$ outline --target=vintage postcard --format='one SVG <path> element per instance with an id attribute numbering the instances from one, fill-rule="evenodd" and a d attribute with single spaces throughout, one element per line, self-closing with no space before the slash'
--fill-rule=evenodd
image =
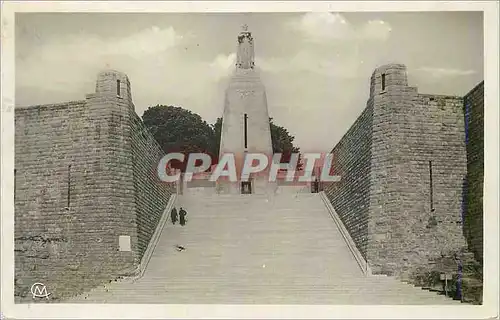
<path id="1" fill-rule="evenodd" d="M 233 2 L 7 2 L 2 3 L 2 316 L 7 319 L 106 318 L 496 318 L 498 312 L 498 2 Z"/>

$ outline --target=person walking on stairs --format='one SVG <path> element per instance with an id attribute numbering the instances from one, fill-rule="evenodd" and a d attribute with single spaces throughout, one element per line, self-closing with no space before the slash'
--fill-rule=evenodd
<path id="1" fill-rule="evenodd" d="M 186 224 L 186 220 L 185 218 L 187 214 L 187 213 L 181 206 L 179 213 L 179 220 L 181 225 L 184 226 Z"/>
<path id="2" fill-rule="evenodd" d="M 175 207 L 171 210 L 171 218 L 172 224 L 176 225 L 175 224 L 177 221 L 177 211 Z"/>

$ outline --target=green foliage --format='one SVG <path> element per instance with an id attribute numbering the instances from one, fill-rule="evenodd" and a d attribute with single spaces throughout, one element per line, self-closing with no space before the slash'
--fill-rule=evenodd
<path id="1" fill-rule="evenodd" d="M 162 148 L 165 153 L 174 152 L 180 152 L 186 154 L 200 152 L 214 154 L 215 148 L 215 139 L 212 127 L 198 115 L 180 107 L 159 105 L 149 108 L 145 111 L 142 118 L 145 125 Z M 172 162 L 172 167 L 185 170 L 186 160 L 184 163 Z"/>
<path id="2" fill-rule="evenodd" d="M 475 260 L 472 254 L 465 249 L 457 251 L 444 253 L 435 259 L 430 264 L 416 268 L 410 275 L 410 282 L 416 286 L 445 293 L 444 286 L 447 284 L 446 290 L 450 298 L 459 299 L 466 303 L 477 304 L 482 304 L 483 280 L 483 269 L 480 263 Z M 440 279 L 441 273 L 451 274 L 453 278 L 446 282 Z"/>
<path id="3" fill-rule="evenodd" d="M 216 149 L 215 154 L 218 159 L 219 155 L 220 145 L 221 140 L 222 126 L 222 118 L 217 118 L 216 122 L 212 126 L 212 128 L 214 132 L 214 144 Z"/>
<path id="4" fill-rule="evenodd" d="M 292 153 L 300 153 L 300 148 L 294 146 L 293 142 L 295 137 L 290 134 L 287 129 L 274 123 L 272 117 L 268 120 L 270 121 L 271 137 L 272 141 L 273 153 L 282 153 L 281 162 L 283 163 L 287 163 L 290 161 Z M 300 156 L 297 168 L 298 170 L 303 169 Z"/>
<path id="5" fill-rule="evenodd" d="M 218 118 L 214 124 L 210 125 L 197 114 L 180 107 L 161 105 L 157 105 L 146 110 L 142 118 L 145 125 L 162 148 L 165 153 L 174 152 L 180 152 L 186 154 L 200 152 L 209 153 L 212 157 L 212 164 L 217 163 L 219 155 L 220 143 L 222 128 L 222 118 Z M 299 153 L 300 149 L 293 144 L 294 138 L 285 128 L 274 124 L 270 118 L 271 133 L 273 153 L 283 153 L 281 162 L 288 162 L 292 153 Z M 186 161 L 183 163 L 172 161 L 172 167 L 185 170 Z M 298 170 L 302 166 L 300 159 L 299 160 Z"/>
<path id="6" fill-rule="evenodd" d="M 281 161 L 282 163 L 289 162 L 291 157 L 291 153 L 300 153 L 300 148 L 294 146 L 293 142 L 295 137 L 290 134 L 286 128 L 279 126 L 274 123 L 272 118 L 269 117 L 271 134 L 273 153 L 282 153 Z M 216 122 L 213 126 L 214 130 L 214 134 L 216 138 L 215 144 L 220 147 L 220 135 L 222 128 L 222 118 L 218 118 Z M 299 170 L 303 167 L 299 157 L 299 162 L 297 168 Z"/>

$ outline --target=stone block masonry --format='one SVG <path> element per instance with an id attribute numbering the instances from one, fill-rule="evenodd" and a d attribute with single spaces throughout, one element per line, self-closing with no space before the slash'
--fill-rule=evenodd
<path id="1" fill-rule="evenodd" d="M 132 143 L 133 169 L 135 196 L 135 201 L 137 232 L 138 242 L 137 247 L 138 253 L 141 259 L 146 250 L 163 212 L 169 200 L 169 195 L 175 191 L 171 185 L 159 181 L 157 171 L 157 165 L 164 154 L 154 138 L 144 125 L 142 121 L 137 115 L 133 114 L 132 121 L 132 132 L 134 132 Z"/>
<path id="2" fill-rule="evenodd" d="M 156 181 L 157 158 L 162 155 L 161 150 L 135 113 L 130 91 L 130 84 L 126 75 L 115 71 L 108 71 L 100 74 L 97 81 L 95 94 L 87 95 L 86 100 L 50 105 L 16 108 L 15 123 L 15 288 L 17 301 L 33 301 L 30 292 L 31 285 L 36 282 L 43 282 L 51 294 L 50 302 L 78 294 L 100 284 L 134 272 L 174 188 Z"/>
<path id="3" fill-rule="evenodd" d="M 405 66 L 400 64 L 389 64 L 376 69 L 371 77 L 370 94 L 365 110 L 352 127 L 332 151 L 336 160 L 335 169 L 344 181 L 326 187 L 325 191 L 369 265 L 373 273 L 395 275 L 405 279 L 418 267 L 432 263 L 433 259 L 450 252 L 458 251 L 465 246 L 461 220 L 462 186 L 466 173 L 466 162 L 463 102 L 461 97 L 419 94 L 416 88 L 408 86 Z"/>
<path id="4" fill-rule="evenodd" d="M 373 110 L 373 105 L 369 103 L 367 107 L 332 151 L 334 174 L 338 175 L 342 178 L 340 182 L 331 183 L 326 189 L 326 194 L 329 199 L 336 210 L 364 258 L 366 259 L 366 251 L 368 242 L 368 219 L 370 200 L 370 181 Z"/>
<path id="5" fill-rule="evenodd" d="M 467 178 L 464 187 L 464 232 L 468 243 L 469 249 L 473 252 L 475 257 L 482 265 L 483 257 L 483 192 L 484 168 L 484 82 L 481 82 L 464 97 L 464 110 L 466 129 L 467 167 Z"/>

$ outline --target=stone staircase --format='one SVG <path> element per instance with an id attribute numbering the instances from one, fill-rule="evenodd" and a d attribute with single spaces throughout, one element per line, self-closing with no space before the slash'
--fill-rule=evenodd
<path id="1" fill-rule="evenodd" d="M 66 301 L 70 303 L 131 303 L 190 304 L 405 304 L 460 304 L 460 302 L 408 285 L 390 277 L 364 275 L 318 194 L 282 194 L 269 197 L 262 195 L 220 196 L 179 196 L 176 207 L 184 207 L 188 212 L 188 223 L 184 227 L 167 222 L 145 272 L 142 277 L 135 279 L 122 279 Z M 184 251 L 177 251 L 176 245 L 184 246 Z"/>

